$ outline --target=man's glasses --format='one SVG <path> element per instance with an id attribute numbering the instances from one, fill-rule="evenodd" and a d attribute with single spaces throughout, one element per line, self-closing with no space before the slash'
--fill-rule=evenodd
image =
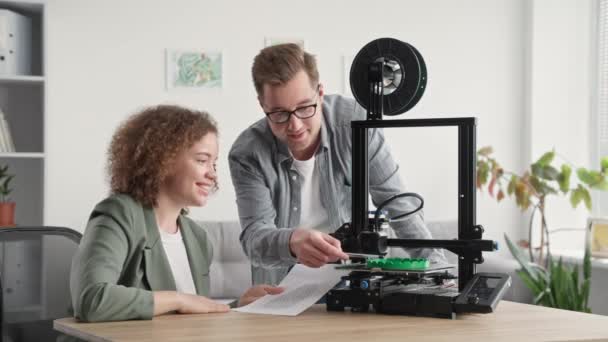
<path id="1" fill-rule="evenodd" d="M 315 98 L 315 104 L 308 105 L 296 108 L 292 111 L 286 111 L 284 110 L 265 113 L 270 120 L 271 121 L 278 124 L 285 123 L 289 121 L 292 114 L 301 119 L 306 119 L 311 117 L 315 115 L 317 107 L 316 101 L 318 97 L 318 87 L 317 89 L 317 95 Z"/>

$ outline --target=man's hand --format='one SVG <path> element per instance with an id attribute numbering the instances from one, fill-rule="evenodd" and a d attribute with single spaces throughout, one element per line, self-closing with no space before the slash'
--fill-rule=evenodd
<path id="1" fill-rule="evenodd" d="M 346 261 L 349 257 L 342 250 L 339 241 L 327 234 L 318 231 L 301 228 L 297 228 L 293 232 L 290 239 L 289 246 L 291 251 L 296 257 L 299 262 L 309 267 L 318 268 L 330 262 L 334 262 L 341 259 Z"/>
<path id="2" fill-rule="evenodd" d="M 238 304 L 239 308 L 241 306 L 247 305 L 268 294 L 273 295 L 282 293 L 285 290 L 281 287 L 277 287 L 268 285 L 257 285 L 248 289 L 240 298 Z"/>

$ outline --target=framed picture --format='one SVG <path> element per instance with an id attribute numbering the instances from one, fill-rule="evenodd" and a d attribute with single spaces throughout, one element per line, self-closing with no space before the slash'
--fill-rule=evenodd
<path id="1" fill-rule="evenodd" d="M 590 237 L 590 247 L 592 256 L 604 258 L 608 258 L 608 218 L 588 218 L 588 225 Z"/>
<path id="2" fill-rule="evenodd" d="M 305 40 L 301 38 L 278 37 L 277 37 L 266 37 L 265 39 L 264 46 L 267 47 L 280 44 L 290 43 L 294 43 L 298 45 L 303 49 L 305 49 Z"/>
<path id="3" fill-rule="evenodd" d="M 200 49 L 166 49 L 166 83 L 167 89 L 184 88 L 196 89 L 199 88 L 221 88 L 223 83 L 223 57 L 221 52 L 215 51 L 208 51 Z"/>

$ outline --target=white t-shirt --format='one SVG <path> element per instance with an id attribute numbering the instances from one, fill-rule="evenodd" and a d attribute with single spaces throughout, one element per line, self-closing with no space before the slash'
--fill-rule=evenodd
<path id="1" fill-rule="evenodd" d="M 319 173 L 315 168 L 316 157 L 303 161 L 294 159 L 292 166 L 301 175 L 301 196 L 300 227 L 310 228 L 329 233 L 330 231 L 328 216 L 326 209 L 322 205 L 320 195 L 320 188 Z"/>
<path id="2" fill-rule="evenodd" d="M 188 258 L 180 229 L 174 234 L 168 233 L 161 229 L 159 229 L 162 243 L 169 262 L 170 266 L 176 286 L 177 292 L 192 294 L 196 294 L 196 289 L 193 280 Z"/>

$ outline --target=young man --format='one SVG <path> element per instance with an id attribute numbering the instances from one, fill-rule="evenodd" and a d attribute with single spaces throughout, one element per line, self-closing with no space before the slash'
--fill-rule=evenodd
<path id="1" fill-rule="evenodd" d="M 286 274 L 290 266 L 297 262 L 313 267 L 319 267 L 329 262 L 349 258 L 341 249 L 340 242 L 329 235 L 346 222 L 351 221 L 351 120 L 365 120 L 366 112 L 354 100 L 337 95 L 324 95 L 324 88 L 320 82 L 315 58 L 294 44 L 283 44 L 265 48 L 255 57 L 252 72 L 259 102 L 266 116 L 242 132 L 233 145 L 229 155 L 230 170 L 236 193 L 240 220 L 243 230 L 240 239 L 245 252 L 254 266 L 254 283 L 278 283 Z M 405 192 L 399 174 L 399 169 L 385 144 L 382 130 L 369 130 L 369 189 L 373 202 L 378 204 L 394 195 Z M 399 238 L 432 238 L 419 212 L 401 221 L 391 223 Z M 402 197 L 387 206 L 390 217 L 414 209 L 417 205 Z M 430 250 L 408 250 L 414 257 L 427 257 L 440 261 L 444 260 L 442 251 Z"/>

